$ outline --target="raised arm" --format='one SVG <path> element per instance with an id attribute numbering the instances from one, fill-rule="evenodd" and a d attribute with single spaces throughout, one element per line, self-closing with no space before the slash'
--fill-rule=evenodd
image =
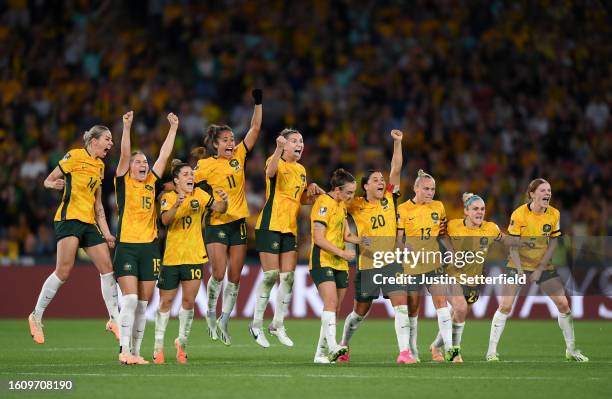
<path id="1" fill-rule="evenodd" d="M 95 211 L 95 219 L 98 226 L 109 247 L 110 248 L 114 248 L 116 239 L 110 232 L 107 222 L 102 201 L 102 190 L 101 186 L 96 190 L 95 197 L 95 203 L 94 207 Z"/>
<path id="2" fill-rule="evenodd" d="M 252 96 L 255 102 L 255 105 L 250 127 L 243 141 L 249 151 L 252 150 L 256 142 L 261 129 L 262 117 L 262 100 L 263 94 L 261 89 L 254 89 L 252 92 Z"/>
<path id="3" fill-rule="evenodd" d="M 49 176 L 44 180 L 44 187 L 50 189 L 60 190 L 60 191 L 64 189 L 65 184 L 65 180 L 63 178 L 63 174 L 59 166 L 56 166 Z"/>
<path id="4" fill-rule="evenodd" d="M 177 198 L 177 200 L 171 208 L 166 211 L 162 212 L 161 216 L 161 220 L 163 225 L 167 226 L 174 221 L 177 211 L 180 206 L 186 197 L 185 194 L 179 194 Z"/>
<path id="5" fill-rule="evenodd" d="M 282 155 L 284 147 L 287 141 L 283 136 L 278 136 L 276 140 L 276 148 L 271 158 L 269 163 L 267 165 L 265 170 L 266 176 L 271 178 L 275 176 L 277 172 L 278 166 L 279 161 Z"/>
<path id="6" fill-rule="evenodd" d="M 166 138 L 160 150 L 160 154 L 154 165 L 152 170 L 158 177 L 162 177 L 162 176 L 167 164 L 167 162 L 172 152 L 179 123 L 178 117 L 175 114 L 171 113 L 166 117 L 170 124 L 170 128 Z"/>
<path id="7" fill-rule="evenodd" d="M 322 223 L 314 222 L 314 230 L 313 234 L 314 238 L 314 244 L 323 250 L 337 256 L 349 261 L 353 260 L 355 256 L 355 252 L 351 250 L 347 250 L 341 249 L 335 246 L 335 245 L 325 238 L 325 234 L 327 227 Z"/>
<path id="8" fill-rule="evenodd" d="M 116 169 L 116 176 L 124 176 L 128 172 L 131 155 L 131 140 L 130 135 L 133 118 L 133 111 L 130 111 L 123 115 L 123 128 L 121 142 L 121 150 L 119 162 Z"/>
<path id="9" fill-rule="evenodd" d="M 395 129 L 391 131 L 391 135 L 393 139 L 393 153 L 391 163 L 391 168 L 390 173 L 389 182 L 395 186 L 400 186 L 400 178 L 402 165 L 403 161 L 402 148 L 402 143 L 403 133 L 399 130 Z"/>

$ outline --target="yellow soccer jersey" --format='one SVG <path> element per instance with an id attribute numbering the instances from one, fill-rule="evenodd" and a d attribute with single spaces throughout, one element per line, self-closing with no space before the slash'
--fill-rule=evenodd
<path id="1" fill-rule="evenodd" d="M 60 160 L 58 165 L 65 177 L 65 184 L 62 201 L 54 217 L 54 221 L 74 220 L 78 220 L 85 223 L 95 224 L 95 214 L 94 209 L 96 188 L 100 188 L 104 174 L 104 164 L 102 160 L 90 156 L 86 149 L 75 149 L 70 151 Z"/>
<path id="2" fill-rule="evenodd" d="M 398 206 L 398 230 L 404 230 L 405 238 L 406 242 L 414 252 L 420 252 L 419 259 L 415 264 L 405 265 L 405 271 L 409 274 L 419 274 L 429 272 L 441 266 L 443 258 L 437 238 L 441 232 L 441 227 L 446 221 L 446 213 L 442 202 L 435 200 L 427 204 L 417 204 L 411 199 Z"/>
<path id="3" fill-rule="evenodd" d="M 209 216 L 208 223 L 212 225 L 218 225 L 230 223 L 236 220 L 249 217 L 249 213 L 246 200 L 245 187 L 245 162 L 246 156 L 249 150 L 244 142 L 240 142 L 236 148 L 233 159 L 229 160 L 215 156 L 199 160 L 195 169 L 195 180 L 196 184 L 205 183 L 212 187 L 214 197 L 214 190 L 221 189 L 225 191 L 228 195 L 228 207 L 226 213 L 219 213 L 211 210 Z"/>
<path id="4" fill-rule="evenodd" d="M 115 183 L 116 198 L 118 213 L 118 225 L 117 238 L 119 242 L 128 243 L 151 243 L 157 236 L 157 216 L 155 204 L 155 182 L 159 179 L 151 169 L 145 180 L 141 182 L 130 177 L 129 172 L 122 176 L 115 176 Z"/>
<path id="5" fill-rule="evenodd" d="M 200 188 L 196 188 L 193 192 L 188 195 L 177 210 L 174 220 L 168 227 L 164 254 L 162 264 L 166 266 L 172 266 L 188 264 L 202 264 L 208 261 L 207 255 L 202 235 L 202 222 L 205 214 L 209 207 L 213 204 L 214 200 L 210 195 Z M 169 210 L 176 202 L 178 195 L 175 191 L 163 194 L 160 201 L 160 207 L 162 213 Z"/>
<path id="6" fill-rule="evenodd" d="M 547 249 L 550 237 L 557 237 L 561 236 L 560 223 L 560 212 L 556 209 L 550 206 L 546 208 L 545 212 L 538 214 L 532 212 L 529 204 L 524 204 L 515 210 L 511 216 L 510 226 L 508 228 L 509 235 L 520 237 L 520 245 L 519 252 L 522 269 L 526 271 L 532 271 L 536 268 Z M 509 267 L 516 268 L 516 266 L 509 256 Z M 546 266 L 547 271 L 552 269 L 552 263 Z"/>
<path id="7" fill-rule="evenodd" d="M 312 207 L 311 214 L 311 238 L 312 240 L 310 262 L 309 261 L 310 269 L 314 266 L 325 267 L 330 267 L 337 270 L 348 270 L 348 262 L 344 259 L 323 250 L 314 244 L 314 222 L 323 224 L 327 227 L 325 233 L 325 238 L 338 248 L 344 249 L 344 229 L 347 213 L 346 205 L 333 199 L 329 194 L 325 194 L 318 197 Z"/>
<path id="8" fill-rule="evenodd" d="M 357 230 L 357 236 L 368 236 L 371 240 L 370 246 L 366 247 L 359 247 L 359 252 L 358 265 L 360 270 L 369 269 L 373 267 L 373 251 L 393 252 L 395 249 L 395 239 L 397 227 L 397 214 L 396 212 L 397 200 L 400 195 L 398 189 L 395 193 L 386 191 L 383 199 L 374 203 L 369 202 L 363 197 L 355 197 L 348 207 L 348 212 L 354 220 Z"/>
<path id="9" fill-rule="evenodd" d="M 484 260 L 486 257 L 489 246 L 495 241 L 500 240 L 502 236 L 499 228 L 494 222 L 483 221 L 480 227 L 471 228 L 466 226 L 464 219 L 454 219 L 449 221 L 447 231 L 452 241 L 453 247 L 456 252 L 461 252 L 465 254 L 472 254 L 469 259 L 461 259 L 464 263 L 464 267 L 455 267 L 455 265 L 450 265 L 447 269 L 447 275 L 459 278 L 462 273 L 468 276 L 477 276 L 482 275 Z M 467 260 L 473 260 L 468 263 Z"/>
<path id="10" fill-rule="evenodd" d="M 292 163 L 286 162 L 281 158 L 278 163 L 278 167 L 276 175 L 272 178 L 266 177 L 266 202 L 257 220 L 256 229 L 269 230 L 284 233 L 291 233 L 297 237 L 297 218 L 299 210 L 301 204 L 300 199 L 306 187 L 306 170 L 302 165 L 296 162 Z M 272 158 L 271 156 L 266 162 L 266 167 Z"/>

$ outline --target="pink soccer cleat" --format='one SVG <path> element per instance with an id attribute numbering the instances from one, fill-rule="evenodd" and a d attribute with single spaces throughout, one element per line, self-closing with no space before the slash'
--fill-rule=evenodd
<path id="1" fill-rule="evenodd" d="M 417 360 L 413 357 L 411 352 L 410 350 L 406 350 L 399 353 L 399 354 L 396 361 L 397 364 L 412 364 L 417 363 Z"/>

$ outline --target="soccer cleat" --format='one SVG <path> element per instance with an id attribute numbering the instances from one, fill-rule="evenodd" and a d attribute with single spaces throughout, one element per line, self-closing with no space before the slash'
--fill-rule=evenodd
<path id="1" fill-rule="evenodd" d="M 328 356 L 329 361 L 332 362 L 336 362 L 340 356 L 344 355 L 348 352 L 348 348 L 345 346 L 338 345 L 335 350 L 330 352 Z"/>
<path id="2" fill-rule="evenodd" d="M 163 349 L 159 349 L 161 350 L 156 350 L 153 355 L 153 363 L 158 364 L 163 364 L 165 363 L 165 359 L 163 351 Z"/>
<path id="3" fill-rule="evenodd" d="M 463 361 L 462 357 L 460 353 L 460 346 L 454 346 L 453 348 L 454 354 L 454 356 L 452 360 L 453 363 L 463 363 Z"/>
<path id="4" fill-rule="evenodd" d="M 267 349 L 270 345 L 266 337 L 264 332 L 262 328 L 253 327 L 252 323 L 250 323 L 249 326 L 249 331 L 250 335 L 254 338 L 256 343 L 262 347 Z"/>
<path id="5" fill-rule="evenodd" d="M 338 357 L 338 358 L 336 361 L 336 363 L 341 363 L 348 364 L 350 360 L 350 350 L 347 346 L 347 350 L 346 353 Z"/>
<path id="6" fill-rule="evenodd" d="M 452 362 L 454 359 L 459 353 L 457 347 L 454 347 L 445 352 L 444 359 L 446 361 Z"/>
<path id="7" fill-rule="evenodd" d="M 315 356 L 313 362 L 316 364 L 329 364 L 331 363 L 328 357 L 323 355 L 321 356 Z"/>
<path id="8" fill-rule="evenodd" d="M 40 320 L 35 317 L 33 312 L 28 316 L 29 329 L 30 327 L 30 333 L 34 341 L 38 344 L 43 344 L 45 340 L 43 330 L 43 326 Z"/>
<path id="9" fill-rule="evenodd" d="M 176 357 L 177 362 L 181 364 L 186 364 L 187 362 L 187 354 L 184 350 L 183 346 L 180 342 L 178 338 L 176 338 L 174 342 L 176 350 L 177 350 Z"/>
<path id="10" fill-rule="evenodd" d="M 218 318 L 216 324 L 217 324 L 216 331 L 217 334 L 219 338 L 226 346 L 230 346 L 231 344 L 231 338 L 228 331 L 227 326 L 227 324 L 221 322 L 221 318 Z"/>
<path id="11" fill-rule="evenodd" d="M 106 331 L 107 331 L 114 334 L 117 341 L 121 340 L 120 339 L 120 333 L 118 325 L 117 325 L 112 319 L 107 322 L 105 327 Z"/>
<path id="12" fill-rule="evenodd" d="M 130 365 L 137 364 L 137 360 L 134 356 L 129 353 L 123 353 L 123 352 L 119 354 L 119 360 L 122 365 Z"/>
<path id="13" fill-rule="evenodd" d="M 293 347 L 294 345 L 293 341 L 289 338 L 284 327 L 285 326 L 276 328 L 271 325 L 268 328 L 269 333 L 274 336 L 278 338 L 279 342 L 284 345 L 289 347 Z"/>
<path id="14" fill-rule="evenodd" d="M 133 355 L 135 362 L 134 364 L 139 365 L 143 365 L 150 364 L 150 362 L 146 360 L 142 357 L 141 356 L 137 356 Z"/>
<path id="15" fill-rule="evenodd" d="M 219 338 L 217 334 L 217 329 L 216 320 L 207 316 L 206 315 L 207 328 L 209 337 L 214 341 L 217 341 Z"/>
<path id="16" fill-rule="evenodd" d="M 580 350 L 576 350 L 572 351 L 566 350 L 566 360 L 569 361 L 584 362 L 588 362 L 589 358 L 583 354 L 582 354 Z"/>
<path id="17" fill-rule="evenodd" d="M 444 360 L 444 356 L 440 348 L 433 345 L 431 345 L 430 348 L 431 353 L 431 357 L 432 361 L 439 362 L 443 362 Z"/>
<path id="18" fill-rule="evenodd" d="M 500 361 L 499 356 L 497 353 L 487 353 L 486 358 L 485 358 L 487 362 L 498 362 Z"/>
<path id="19" fill-rule="evenodd" d="M 416 359 L 414 359 L 410 350 L 406 350 L 399 353 L 399 354 L 396 361 L 397 364 L 412 364 L 417 363 Z"/>

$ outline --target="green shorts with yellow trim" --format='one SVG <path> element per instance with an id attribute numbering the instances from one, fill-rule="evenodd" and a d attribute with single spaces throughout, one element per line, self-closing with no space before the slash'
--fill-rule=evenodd
<path id="1" fill-rule="evenodd" d="M 324 282 L 330 281 L 335 283 L 337 288 L 348 288 L 349 282 L 349 276 L 348 271 L 334 269 L 334 268 L 326 266 L 313 266 L 310 271 L 311 277 L 316 286 Z"/>
<path id="2" fill-rule="evenodd" d="M 540 279 L 535 283 L 540 284 L 548 280 L 559 277 L 558 273 L 557 273 L 556 269 L 551 269 L 553 270 L 545 270 L 541 273 Z M 515 276 L 517 273 L 517 269 L 513 268 L 508 265 L 506 265 L 505 269 L 505 273 L 509 276 Z M 524 271 L 528 279 L 532 272 L 533 271 Z"/>
<path id="3" fill-rule="evenodd" d="M 206 224 L 205 229 L 205 244 L 216 243 L 221 243 L 228 246 L 243 245 L 247 243 L 247 234 L 246 219 L 242 218 L 229 223 L 218 225 L 214 225 Z"/>
<path id="4" fill-rule="evenodd" d="M 77 237 L 79 241 L 79 248 L 85 248 L 95 246 L 106 242 L 101 232 L 96 224 L 85 223 L 79 220 L 74 220 L 54 221 L 54 229 L 57 242 L 66 237 L 73 236 Z"/>
<path id="5" fill-rule="evenodd" d="M 355 287 L 354 298 L 357 302 L 364 303 L 368 303 L 378 298 L 382 292 L 384 298 L 388 298 L 390 293 L 400 293 L 407 294 L 407 286 L 404 282 L 403 265 L 395 264 L 391 264 L 380 268 L 362 270 L 358 270 L 355 275 L 354 281 Z M 394 280 L 389 281 L 392 277 Z"/>
<path id="6" fill-rule="evenodd" d="M 161 259 L 159 247 L 157 238 L 149 243 L 127 243 L 119 242 L 115 249 L 113 261 L 113 267 L 115 278 L 126 276 L 135 276 L 141 281 L 152 281 L 157 280 L 160 271 Z"/>
<path id="7" fill-rule="evenodd" d="M 161 268 L 158 279 L 157 288 L 165 290 L 172 290 L 178 288 L 180 281 L 201 280 L 203 275 L 203 264 L 186 264 L 184 265 L 171 265 L 173 266 L 162 265 Z"/>
<path id="8" fill-rule="evenodd" d="M 256 250 L 259 252 L 277 254 L 294 251 L 297 251 L 297 243 L 295 235 L 291 233 L 284 233 L 267 230 L 259 229 L 255 231 L 256 241 Z"/>
<path id="9" fill-rule="evenodd" d="M 461 285 L 462 291 L 463 289 L 463 294 L 468 305 L 474 304 L 479 299 L 480 287 L 481 286 L 475 286 Z"/>

